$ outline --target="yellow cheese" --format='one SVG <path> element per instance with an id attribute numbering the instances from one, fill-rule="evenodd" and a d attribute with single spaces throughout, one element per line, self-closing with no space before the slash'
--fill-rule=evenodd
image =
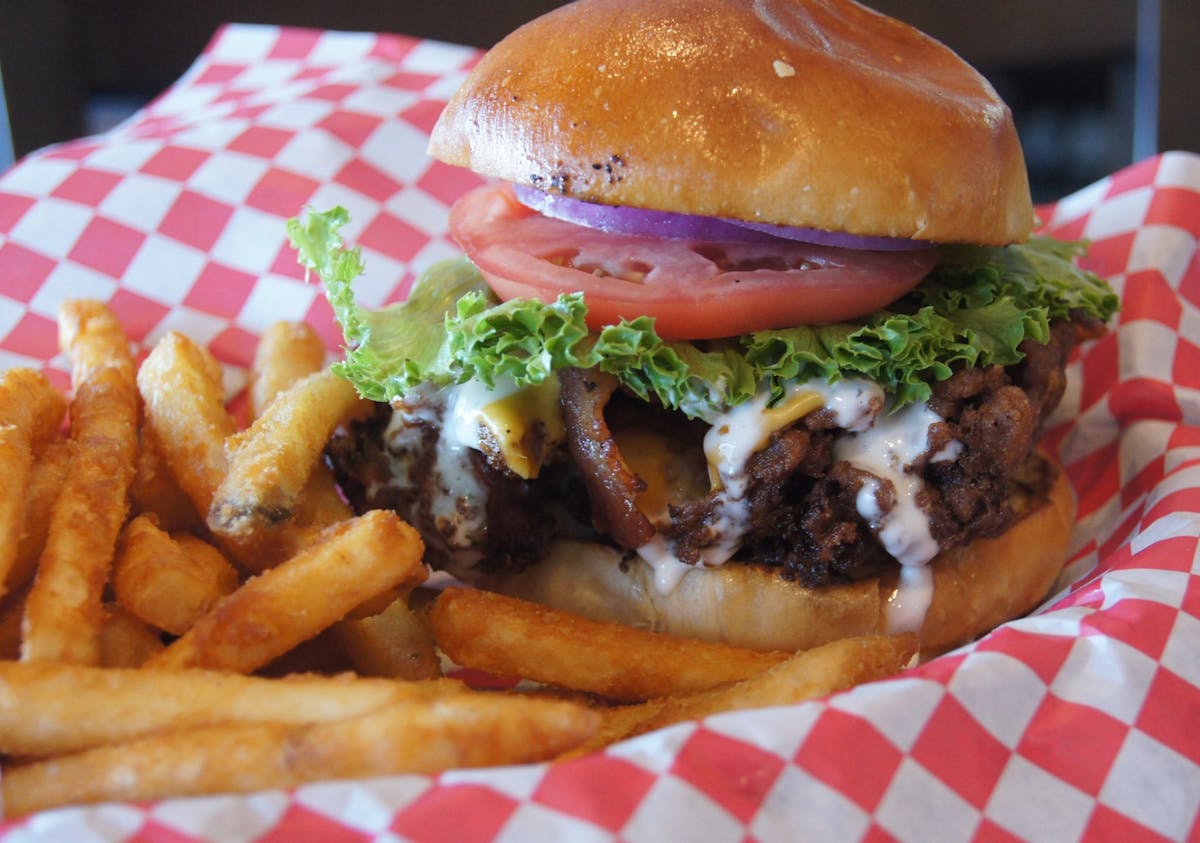
<path id="1" fill-rule="evenodd" d="M 487 431 L 481 436 L 482 444 L 500 454 L 510 469 L 525 480 L 536 477 L 550 448 L 562 441 L 565 436 L 559 403 L 559 391 L 557 378 L 551 378 L 539 385 L 526 387 L 485 404 L 475 412 L 476 421 Z"/>
<path id="2" fill-rule="evenodd" d="M 784 428 L 824 405 L 824 397 L 814 390 L 797 389 L 784 396 L 780 402 L 771 408 L 765 405 L 768 397 L 764 394 L 731 409 L 715 422 L 705 441 L 705 453 L 709 468 L 709 476 L 713 489 L 723 489 L 722 478 L 744 475 L 745 464 L 751 455 L 765 447 L 774 432 Z"/>

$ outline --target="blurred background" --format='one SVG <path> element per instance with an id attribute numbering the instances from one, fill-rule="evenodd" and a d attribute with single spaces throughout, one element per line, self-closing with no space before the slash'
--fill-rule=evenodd
<path id="1" fill-rule="evenodd" d="M 870 0 L 867 4 L 911 23 L 952 47 L 988 77 L 1015 112 L 1037 202 L 1057 198 L 1135 160 L 1165 149 L 1200 150 L 1200 109 L 1195 105 L 1200 63 L 1200 3 L 1193 0 Z M 223 21 L 256 22 L 345 30 L 387 31 L 487 47 L 521 23 L 561 3 L 550 0 L 440 0 L 436 3 L 395 0 L 195 0 L 186 4 L 156 0 L 0 0 L 0 78 L 4 82 L 0 109 L 0 171 L 33 149 L 109 128 L 179 78 Z"/>

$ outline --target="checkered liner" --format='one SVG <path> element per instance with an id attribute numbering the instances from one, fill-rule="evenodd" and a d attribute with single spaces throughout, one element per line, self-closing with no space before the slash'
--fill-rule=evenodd
<path id="1" fill-rule="evenodd" d="M 1112 281 L 1125 301 L 1119 328 L 1080 352 L 1049 440 L 1065 461 L 1081 502 L 1076 551 L 1060 592 L 1036 615 L 1007 624 L 975 644 L 892 679 L 817 702 L 781 709 L 725 715 L 660 731 L 573 763 L 309 786 L 287 792 L 64 810 L 9 824 L 2 832 L 15 841 L 49 830 L 65 839 L 166 840 L 404 839 L 418 841 L 571 840 L 1066 840 L 1084 838 L 1184 839 L 1200 833 L 1200 576 L 1200 260 L 1200 156 L 1176 152 L 1143 161 L 1045 209 L 1049 232 L 1093 241 L 1087 264 Z M 43 365 L 65 385 L 53 324 L 60 301 L 81 295 L 109 300 L 143 349 L 171 328 L 205 341 L 226 367 L 229 389 L 239 390 L 259 331 L 277 319 L 308 319 L 336 346 L 339 337 L 318 289 L 304 282 L 285 240 L 282 221 L 306 203 L 322 209 L 339 202 L 352 212 L 348 237 L 363 246 L 369 273 L 357 293 L 370 306 L 400 297 L 422 267 L 455 251 L 445 236 L 447 206 L 479 179 L 425 158 L 425 139 L 442 105 L 478 54 L 466 48 L 396 36 L 234 26 L 223 29 L 179 84 L 116 131 L 36 153 L 0 178 L 0 366 Z"/>

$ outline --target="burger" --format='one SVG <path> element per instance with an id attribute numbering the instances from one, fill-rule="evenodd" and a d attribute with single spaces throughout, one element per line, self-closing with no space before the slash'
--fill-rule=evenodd
<path id="1" fill-rule="evenodd" d="M 430 267 L 403 302 L 373 311 L 356 304 L 351 283 L 363 269 L 361 253 L 341 243 L 342 209 L 291 220 L 290 233 L 305 265 L 321 275 L 347 343 L 339 369 L 378 410 L 338 431 L 327 454 L 355 508 L 394 508 L 423 532 L 431 565 L 471 583 L 600 619 L 758 648 L 800 649 L 854 634 L 919 629 L 925 653 L 946 650 L 1036 606 L 1052 587 L 1069 551 L 1075 504 L 1062 470 L 1038 443 L 1064 390 L 1066 363 L 1075 345 L 1102 333 L 1118 302 L 1106 284 L 1076 266 L 1081 246 L 1030 236 L 1036 220 L 1012 113 L 986 81 L 951 50 L 908 26 L 848 0 L 577 0 L 521 27 L 487 53 L 452 97 L 431 134 L 430 155 L 485 178 L 450 211 L 449 230 L 466 256 Z"/>

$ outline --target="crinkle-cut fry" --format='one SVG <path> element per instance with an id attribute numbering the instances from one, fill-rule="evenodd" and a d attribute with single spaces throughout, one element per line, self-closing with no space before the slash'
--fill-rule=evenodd
<path id="1" fill-rule="evenodd" d="M 457 664 L 503 675 L 519 676 L 553 685 L 594 693 L 613 700 L 634 701 L 666 695 L 692 692 L 752 676 L 788 658 L 790 653 L 761 651 L 641 630 L 617 623 L 597 621 L 508 596 L 471 588 L 446 588 L 435 601 L 428 616 L 438 645 Z"/>
<path id="2" fill-rule="evenodd" d="M 239 434 L 228 442 L 228 471 L 217 488 L 207 515 L 207 525 L 216 534 L 235 539 L 243 539 L 293 519 L 302 492 L 321 456 L 325 445 L 336 426 L 357 408 L 361 400 L 349 382 L 326 369 L 306 377 L 276 397 L 249 429 Z"/>
<path id="3" fill-rule="evenodd" d="M 760 674 L 741 681 L 688 695 L 656 698 L 636 705 L 618 707 L 605 714 L 596 739 L 580 746 L 575 751 L 582 754 L 599 749 L 608 744 L 688 720 L 696 720 L 724 712 L 793 704 L 822 697 L 895 674 L 910 664 L 917 651 L 919 641 L 916 634 L 872 635 L 842 639 L 797 654 Z"/>
<path id="4" fill-rule="evenodd" d="M 175 635 L 182 635 L 201 617 L 213 608 L 221 598 L 233 592 L 239 584 L 238 573 L 220 552 L 196 538 L 180 536 L 178 540 L 158 527 L 153 516 L 142 514 L 132 519 L 122 531 L 112 572 L 112 589 L 117 602 L 135 616 L 157 628 Z"/>
<path id="5" fill-rule="evenodd" d="M 249 673 L 341 619 L 349 611 L 380 592 L 401 585 L 410 588 L 425 580 L 426 571 L 422 563 L 423 543 L 415 530 L 390 511 L 375 510 L 323 530 L 315 544 L 275 567 L 245 582 L 148 665 L 167 668 L 199 667 Z"/>
<path id="6" fill-rule="evenodd" d="M 22 533 L 15 557 L 4 584 L 9 593 L 23 588 L 31 582 L 48 535 L 51 513 L 55 502 L 68 474 L 73 444 L 68 438 L 58 438 L 49 443 L 35 461 L 25 491 L 25 513 Z"/>
<path id="7" fill-rule="evenodd" d="M 303 322 L 279 321 L 269 326 L 263 333 L 257 345 L 250 372 L 249 395 L 251 419 L 259 418 L 277 395 L 285 391 L 300 380 L 324 368 L 327 352 L 322 338 L 310 324 Z"/>
<path id="8" fill-rule="evenodd" d="M 401 774 L 432 774 L 451 769 L 525 763 L 550 758 L 587 738 L 595 728 L 596 714 L 582 705 L 556 700 L 532 700 L 502 695 L 465 693 L 431 701 L 399 703 L 359 717 L 300 726 L 277 725 L 215 727 L 162 734 L 133 742 L 7 768 L 0 782 L 6 813 L 16 817 L 69 802 L 82 803 L 113 800 L 144 801 L 170 796 L 244 792 L 297 786 L 310 781 Z"/>
<path id="9" fill-rule="evenodd" d="M 46 756 L 123 742 L 159 732 L 221 724 L 281 723 L 294 725 L 357 716 L 399 702 L 428 699 L 461 692 L 464 686 L 453 680 L 409 682 L 342 676 L 303 675 L 274 679 L 203 670 L 174 671 L 91 667 L 50 663 L 0 662 L 0 753 L 19 756 Z"/>
<path id="10" fill-rule="evenodd" d="M 16 367 L 0 373 L 0 596 L 5 592 L 4 587 L 17 560 L 28 507 L 27 491 L 38 451 L 59 431 L 67 408 L 67 399 L 40 371 Z"/>
<path id="11" fill-rule="evenodd" d="M 101 302 L 82 300 L 65 302 L 59 313 L 60 343 L 72 360 L 73 397 L 70 405 L 72 449 L 68 475 L 54 505 L 47 539 L 26 605 L 23 627 L 22 660 L 56 660 L 95 665 L 99 660 L 99 635 L 106 617 L 101 602 L 117 537 L 127 511 L 127 498 L 137 456 L 138 399 L 133 360 L 125 334 L 114 314 Z"/>

